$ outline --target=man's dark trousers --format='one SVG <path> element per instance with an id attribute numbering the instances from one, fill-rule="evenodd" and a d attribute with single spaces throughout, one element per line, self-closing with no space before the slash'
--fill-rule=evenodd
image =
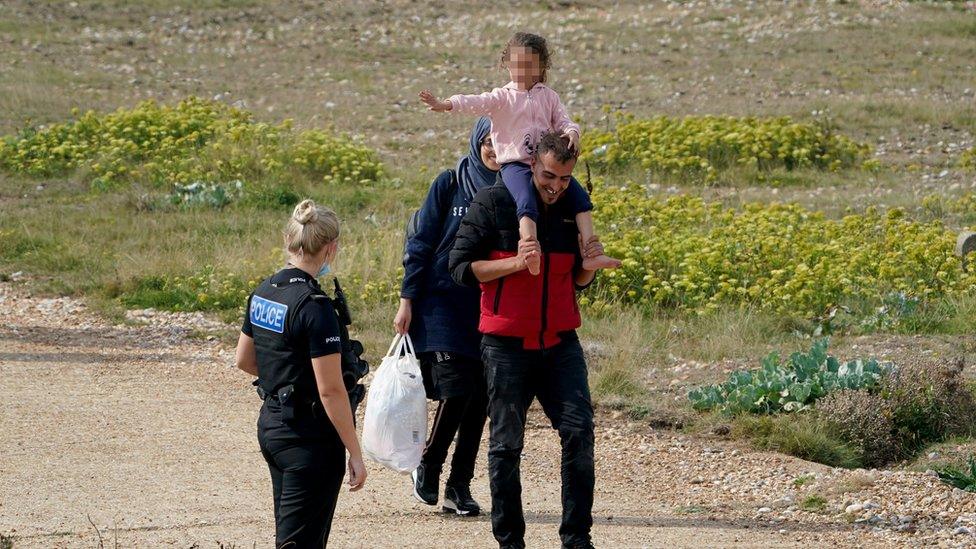
<path id="1" fill-rule="evenodd" d="M 574 337 L 545 350 L 524 350 L 521 339 L 503 337 L 485 336 L 482 346 L 489 401 L 490 437 L 488 454 L 492 508 L 491 517 L 494 536 L 501 546 L 524 547 L 525 522 L 522 507 L 520 473 L 520 465 L 527 411 L 534 397 L 538 398 L 554 429 L 558 430 L 562 445 L 561 467 L 563 515 L 559 531 L 564 547 L 590 541 L 594 484 L 594 445 L 593 410 L 588 386 L 586 366 L 579 342 Z"/>

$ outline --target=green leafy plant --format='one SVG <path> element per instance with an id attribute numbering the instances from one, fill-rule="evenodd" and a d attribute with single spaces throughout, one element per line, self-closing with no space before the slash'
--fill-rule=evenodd
<path id="1" fill-rule="evenodd" d="M 868 146 L 836 134 L 827 122 L 801 123 L 787 117 L 762 118 L 721 116 L 688 116 L 681 118 L 660 116 L 649 119 L 636 119 L 632 116 L 619 114 L 615 131 L 587 132 L 581 147 L 583 158 L 598 167 L 616 169 L 638 166 L 646 170 L 673 175 L 686 174 L 708 182 L 715 180 L 718 171 L 738 166 L 746 166 L 762 170 L 777 168 L 793 169 L 803 168 L 837 169 L 861 163 L 871 150 Z M 877 167 L 875 161 L 867 161 L 870 168 Z"/>
<path id="2" fill-rule="evenodd" d="M 731 423 L 733 436 L 749 439 L 756 447 L 795 456 L 805 460 L 837 467 L 854 468 L 862 465 L 858 452 L 832 430 L 828 424 L 811 412 L 802 412 L 794 414 L 754 415 L 750 414 L 739 416 Z"/>
<path id="3" fill-rule="evenodd" d="M 122 304 L 130 308 L 155 308 L 164 310 L 183 311 L 222 310 L 233 311 L 242 310 L 251 290 L 261 281 L 257 278 L 247 279 L 235 273 L 222 272 L 211 266 L 206 266 L 198 272 L 187 276 L 170 276 L 154 275 L 132 280 L 123 287 L 120 298 Z"/>
<path id="4" fill-rule="evenodd" d="M 962 154 L 959 161 L 959 165 L 964 168 L 976 168 L 976 146 L 966 151 Z"/>
<path id="5" fill-rule="evenodd" d="M 969 435 L 976 417 L 976 400 L 962 378 L 962 361 L 950 361 L 943 363 L 907 363 L 886 372 L 878 386 L 833 392 L 817 402 L 815 412 L 830 429 L 858 451 L 865 466 L 875 467 L 910 457 L 930 443 L 940 441 L 955 435 Z"/>
<path id="6" fill-rule="evenodd" d="M 298 203 L 301 197 L 292 189 L 285 185 L 280 184 L 278 185 L 259 185 L 250 187 L 244 197 L 243 203 L 253 206 L 261 208 L 279 209 L 293 206 Z"/>
<path id="7" fill-rule="evenodd" d="M 826 353 L 830 340 L 825 338 L 815 342 L 808 353 L 794 353 L 784 362 L 774 352 L 763 359 L 761 367 L 755 370 L 740 370 L 733 372 L 725 383 L 698 388 L 687 393 L 692 405 L 698 411 L 717 410 L 729 415 L 752 413 L 794 412 L 808 409 L 814 401 L 833 391 L 869 387 L 877 385 L 885 369 L 877 360 L 854 360 L 844 363 Z"/>
<path id="8" fill-rule="evenodd" d="M 827 500 L 822 496 L 818 494 L 813 494 L 806 497 L 800 502 L 799 507 L 801 509 L 808 512 L 814 512 L 818 513 L 826 510 L 827 504 Z"/>
<path id="9" fill-rule="evenodd" d="M 812 475 L 802 475 L 796 478 L 795 478 L 792 484 L 796 487 L 801 487 L 814 481 L 815 477 Z"/>
<path id="10" fill-rule="evenodd" d="M 920 301 L 917 297 L 909 296 L 902 292 L 892 292 L 882 298 L 882 304 L 876 308 L 874 312 L 860 321 L 862 326 L 876 330 L 897 328 L 905 322 L 913 318 L 918 312 Z"/>
<path id="11" fill-rule="evenodd" d="M 976 492 L 976 457 L 969 455 L 966 468 L 959 468 L 952 465 L 948 465 L 936 471 L 940 480 L 954 487 L 971 492 Z"/>
<path id="12" fill-rule="evenodd" d="M 195 182 L 282 180 L 296 173 L 304 173 L 325 183 L 355 184 L 377 181 L 383 172 L 375 153 L 347 137 L 319 130 L 294 131 L 290 119 L 275 125 L 255 122 L 249 112 L 223 103 L 190 97 L 171 107 L 148 100 L 131 109 L 121 109 L 105 114 L 75 112 L 75 120 L 42 128 L 29 128 L 0 140 L 0 168 L 9 172 L 48 177 L 80 170 L 96 190 L 106 191 L 134 182 L 157 188 L 191 185 Z"/>
<path id="13" fill-rule="evenodd" d="M 175 185 L 174 190 L 163 197 L 163 202 L 182 208 L 201 207 L 220 209 L 237 200 L 243 193 L 243 183 L 238 180 L 226 185 L 213 183 L 195 182 L 188 185 Z"/>
<path id="14" fill-rule="evenodd" d="M 610 185 L 598 180 L 596 221 L 608 254 L 622 259 L 622 267 L 601 274 L 597 282 L 600 291 L 581 296 L 581 304 L 612 311 L 619 301 L 705 314 L 724 308 L 743 306 L 806 319 L 824 318 L 833 309 L 847 306 L 855 317 L 874 315 L 872 322 L 883 327 L 894 325 L 924 305 L 972 293 L 976 285 L 976 269 L 966 269 L 954 254 L 955 234 L 939 222 L 920 222 L 906 218 L 902 210 L 879 211 L 874 208 L 833 220 L 795 204 L 751 204 L 735 209 L 687 195 L 658 198 L 639 185 Z"/>

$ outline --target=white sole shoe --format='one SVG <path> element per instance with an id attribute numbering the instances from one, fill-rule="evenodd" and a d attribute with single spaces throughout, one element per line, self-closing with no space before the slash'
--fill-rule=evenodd
<path id="1" fill-rule="evenodd" d="M 451 513 L 455 514 L 459 516 L 476 516 L 480 514 L 480 510 L 477 511 L 473 510 L 466 511 L 458 509 L 454 501 L 447 499 L 445 499 L 442 507 L 442 511 L 446 513 Z"/>
<path id="2" fill-rule="evenodd" d="M 436 500 L 434 503 L 430 503 L 423 499 L 420 495 L 417 490 L 417 473 L 416 469 L 411 472 L 412 488 L 412 493 L 416 500 L 423 504 L 427 505 L 432 506 L 436 505 Z"/>

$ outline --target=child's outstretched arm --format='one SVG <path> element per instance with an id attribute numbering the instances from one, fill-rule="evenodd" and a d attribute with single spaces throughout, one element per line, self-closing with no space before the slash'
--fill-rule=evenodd
<path id="1" fill-rule="evenodd" d="M 421 101 L 428 105 L 429 110 L 436 112 L 444 112 L 452 110 L 452 103 L 449 101 L 440 101 L 433 93 L 428 90 L 422 90 L 419 95 Z"/>
<path id="2" fill-rule="evenodd" d="M 453 95 L 445 100 L 440 100 L 428 90 L 424 90 L 419 94 L 420 98 L 434 112 L 453 112 L 483 116 L 492 116 L 504 104 L 501 89 L 496 89 L 489 92 L 471 95 Z"/>

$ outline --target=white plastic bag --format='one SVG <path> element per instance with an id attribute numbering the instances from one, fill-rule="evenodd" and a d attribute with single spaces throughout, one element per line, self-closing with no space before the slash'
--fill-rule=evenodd
<path id="1" fill-rule="evenodd" d="M 397 335 L 369 386 L 363 425 L 362 448 L 364 454 L 381 465 L 402 473 L 412 472 L 419 465 L 426 440 L 427 416 L 427 403 L 418 360 L 415 354 L 409 335 Z"/>

